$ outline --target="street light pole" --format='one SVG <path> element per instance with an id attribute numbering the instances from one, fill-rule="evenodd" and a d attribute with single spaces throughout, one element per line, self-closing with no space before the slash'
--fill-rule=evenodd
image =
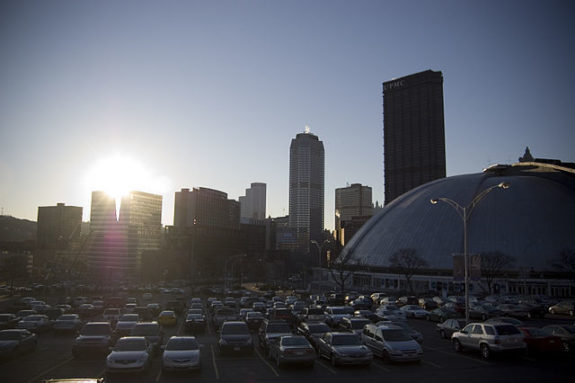
<path id="1" fill-rule="evenodd" d="M 465 316 L 466 322 L 469 322 L 469 272 L 468 239 L 468 235 L 467 230 L 468 226 L 468 222 L 475 208 L 483 198 L 484 198 L 493 190 L 497 188 L 507 189 L 509 188 L 509 184 L 502 182 L 484 190 L 474 198 L 468 206 L 463 207 L 458 203 L 448 198 L 443 197 L 439 198 L 434 198 L 429 201 L 433 204 L 436 204 L 440 201 L 444 202 L 456 210 L 463 222 L 463 237 L 464 275 L 465 297 Z"/>

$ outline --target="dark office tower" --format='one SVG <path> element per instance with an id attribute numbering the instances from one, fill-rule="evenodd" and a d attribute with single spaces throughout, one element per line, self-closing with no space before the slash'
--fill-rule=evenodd
<path id="1" fill-rule="evenodd" d="M 83 207 L 67 206 L 63 203 L 59 203 L 55 206 L 38 207 L 37 240 L 38 249 L 67 249 L 70 244 L 79 242 L 80 237 L 83 209 Z"/>
<path id="2" fill-rule="evenodd" d="M 200 225 L 203 227 L 214 227 L 232 229 L 239 229 L 240 217 L 240 203 L 234 200 L 228 199 L 227 193 L 212 189 L 200 187 L 201 188 L 193 188 L 192 192 L 188 188 L 184 188 L 175 194 L 174 226 L 180 228 L 191 227 L 195 225 Z"/>
<path id="3" fill-rule="evenodd" d="M 290 152 L 289 197 L 289 225 L 295 232 L 299 249 L 307 251 L 311 240 L 321 241 L 322 232 L 324 228 L 324 149 L 323 144 L 316 135 L 310 133 L 307 127 L 305 133 L 297 134 L 296 138 L 291 140 Z"/>
<path id="4" fill-rule="evenodd" d="M 402 194 L 418 186 L 446 175 L 444 120 L 443 95 L 443 80 L 442 73 L 429 70 L 383 83 L 384 113 L 384 160 L 385 204 L 389 203 Z"/>

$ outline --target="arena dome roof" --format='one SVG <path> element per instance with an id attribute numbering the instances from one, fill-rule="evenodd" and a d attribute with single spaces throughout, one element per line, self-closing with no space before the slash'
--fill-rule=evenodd
<path id="1" fill-rule="evenodd" d="M 482 191 L 503 182 L 509 185 L 509 189 L 495 188 L 477 204 L 468 222 L 468 254 L 474 254 L 497 251 L 513 256 L 515 269 L 554 270 L 553 264 L 562 250 L 575 251 L 575 170 L 570 167 L 547 163 L 531 162 L 522 162 L 512 165 L 496 165 L 486 169 L 482 173 L 454 176 L 433 181 L 409 191 L 388 204 L 362 227 L 344 248 L 342 254 L 366 266 L 387 267 L 389 257 L 400 249 L 411 248 L 416 250 L 418 255 L 425 259 L 431 269 L 452 269 L 452 255 L 463 253 L 463 221 L 454 208 L 440 200 L 437 204 L 429 203 L 431 199 L 448 198 L 465 207 Z"/>

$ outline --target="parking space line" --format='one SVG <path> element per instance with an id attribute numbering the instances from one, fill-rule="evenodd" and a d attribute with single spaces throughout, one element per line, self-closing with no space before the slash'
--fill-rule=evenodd
<path id="1" fill-rule="evenodd" d="M 441 349 L 430 347 L 425 347 L 425 349 L 431 350 L 437 352 L 453 356 L 457 356 L 463 358 L 479 363 L 486 365 L 490 365 L 490 363 L 482 360 L 473 358 L 462 354 L 460 353 L 452 352 L 448 352 Z"/>
<path id="2" fill-rule="evenodd" d="M 391 369 L 388 368 L 378 363 L 373 363 L 372 361 L 371 365 L 386 372 L 391 372 Z"/>
<path id="3" fill-rule="evenodd" d="M 276 376 L 277 377 L 279 377 L 279 374 L 267 360 L 263 358 L 263 357 L 255 347 L 254 350 L 257 356 L 269 367 Z"/>
<path id="4" fill-rule="evenodd" d="M 219 372 L 216 362 L 214 349 L 212 345 L 210 345 L 212 357 L 212 360 L 216 376 L 217 381 L 218 380 L 220 379 Z"/>
<path id="5" fill-rule="evenodd" d="M 69 358 L 59 363 L 40 373 L 35 376 L 27 381 L 27 383 L 32 383 L 38 380 L 43 376 L 47 375 L 48 374 L 54 370 L 72 361 L 73 359 L 74 358 Z"/>
<path id="6" fill-rule="evenodd" d="M 159 382 L 160 378 L 162 374 L 161 368 L 157 376 L 156 377 L 155 381 L 158 382 Z"/>
<path id="7" fill-rule="evenodd" d="M 320 359 L 318 359 L 316 364 L 317 364 L 322 367 L 326 369 L 333 374 L 335 375 L 338 373 L 335 370 L 328 366 Z"/>
<path id="8" fill-rule="evenodd" d="M 439 369 L 443 368 L 443 367 L 433 362 L 425 360 L 422 360 L 423 363 L 430 365 L 436 368 L 441 368 Z"/>

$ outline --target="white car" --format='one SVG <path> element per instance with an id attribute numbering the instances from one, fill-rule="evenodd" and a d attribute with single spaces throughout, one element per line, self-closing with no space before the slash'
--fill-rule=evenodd
<path id="1" fill-rule="evenodd" d="M 162 357 L 162 371 L 170 371 L 191 370 L 201 368 L 200 350 L 196 338 L 192 336 L 172 336 L 165 345 Z"/>
<path id="2" fill-rule="evenodd" d="M 429 311 L 423 309 L 418 306 L 414 305 L 405 305 L 400 308 L 400 311 L 406 312 L 405 313 L 407 317 L 422 319 L 422 318 L 426 318 L 429 313 Z"/>
<path id="3" fill-rule="evenodd" d="M 153 346 L 147 341 L 145 337 L 121 337 L 116 343 L 111 352 L 107 357 L 106 362 L 106 373 L 125 372 L 142 372 L 147 370 L 151 363 L 153 350 Z"/>

